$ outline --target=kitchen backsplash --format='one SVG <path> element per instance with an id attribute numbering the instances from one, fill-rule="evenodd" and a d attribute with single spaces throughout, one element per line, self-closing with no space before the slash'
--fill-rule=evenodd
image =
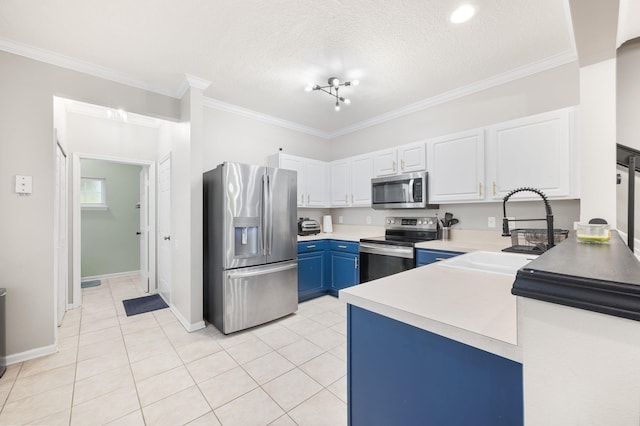
<path id="1" fill-rule="evenodd" d="M 367 225 L 383 226 L 385 217 L 390 216 L 404 216 L 408 217 L 433 216 L 437 213 L 440 217 L 444 217 L 445 212 L 450 212 L 460 221 L 455 227 L 459 229 L 473 229 L 480 230 L 495 229 L 501 231 L 503 213 L 501 201 L 496 203 L 457 204 L 444 205 L 438 210 L 421 209 L 401 210 L 375 210 L 366 207 L 362 208 L 298 209 L 298 215 L 313 218 L 320 220 L 324 214 L 332 214 L 333 224 Z M 580 200 L 549 200 L 553 211 L 555 228 L 568 229 L 573 229 L 573 223 L 580 220 Z M 546 213 L 542 201 L 529 201 L 513 202 L 509 201 L 507 207 L 507 215 L 517 218 L 545 218 Z M 543 228 L 547 225 L 543 222 L 520 222 L 512 224 L 510 228 Z M 488 228 L 488 217 L 495 217 L 496 228 Z"/>

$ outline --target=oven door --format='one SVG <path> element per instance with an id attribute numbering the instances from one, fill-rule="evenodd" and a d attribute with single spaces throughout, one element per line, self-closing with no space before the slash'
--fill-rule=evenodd
<path id="1" fill-rule="evenodd" d="M 415 267 L 414 247 L 385 244 L 379 244 L 364 242 L 360 242 L 360 283 L 366 282 L 404 271 Z"/>

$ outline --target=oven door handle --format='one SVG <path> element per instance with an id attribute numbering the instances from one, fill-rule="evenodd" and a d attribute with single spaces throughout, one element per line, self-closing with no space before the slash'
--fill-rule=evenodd
<path id="1" fill-rule="evenodd" d="M 410 259 L 414 258 L 414 252 L 413 247 L 398 246 L 386 245 L 382 245 L 366 243 L 361 242 L 359 251 L 362 253 L 382 255 L 397 257 L 408 258 Z"/>

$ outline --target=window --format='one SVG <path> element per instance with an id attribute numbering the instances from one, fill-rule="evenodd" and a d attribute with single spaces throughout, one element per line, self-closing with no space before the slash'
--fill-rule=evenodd
<path id="1" fill-rule="evenodd" d="M 81 177 L 80 194 L 80 201 L 82 209 L 107 209 L 108 207 L 106 201 L 106 178 L 99 178 Z"/>

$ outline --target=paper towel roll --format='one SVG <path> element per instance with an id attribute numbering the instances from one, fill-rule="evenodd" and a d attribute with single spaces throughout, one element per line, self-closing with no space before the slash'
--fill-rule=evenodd
<path id="1" fill-rule="evenodd" d="M 324 215 L 323 218 L 323 232 L 327 233 L 331 233 L 333 232 L 332 225 L 332 216 L 330 215 Z"/>

